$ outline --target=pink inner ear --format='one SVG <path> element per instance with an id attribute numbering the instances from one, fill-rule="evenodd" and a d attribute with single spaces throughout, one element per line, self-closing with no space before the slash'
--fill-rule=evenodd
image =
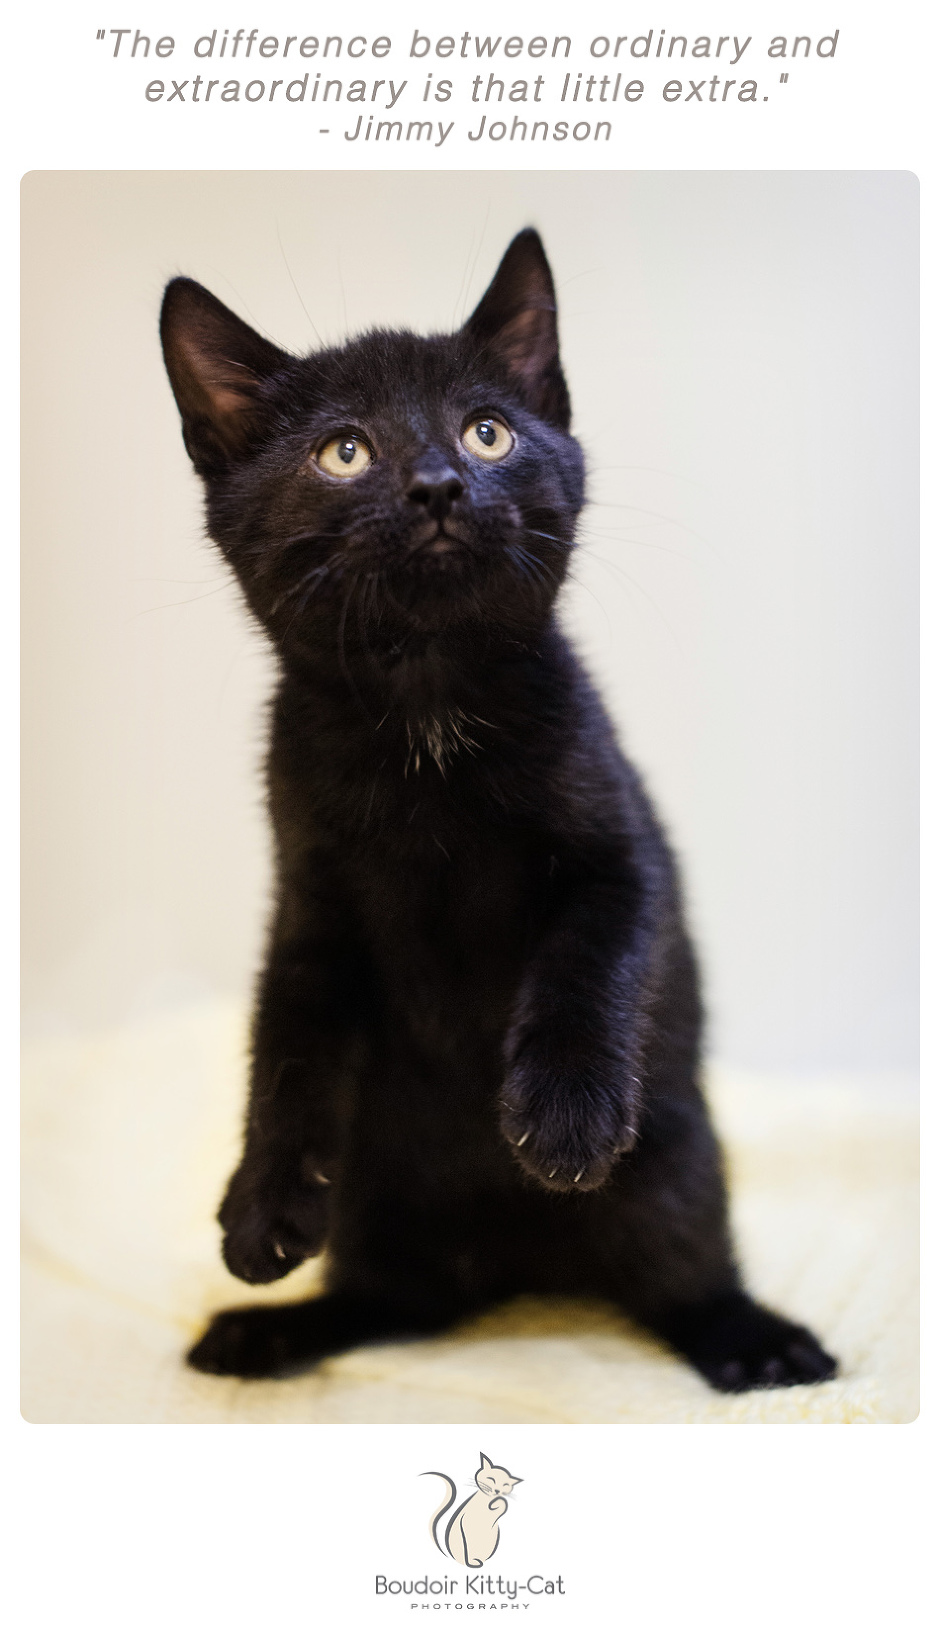
<path id="1" fill-rule="evenodd" d="M 201 344 L 198 338 L 183 335 L 179 347 L 194 382 L 208 400 L 214 417 L 222 419 L 241 414 L 249 404 L 257 382 L 256 376 L 246 365 L 217 355 L 210 344 Z"/>
<path id="2" fill-rule="evenodd" d="M 503 357 L 510 371 L 528 381 L 536 379 L 543 373 L 555 354 L 555 346 L 553 312 L 547 308 L 527 307 L 511 318 L 497 334 L 494 347 Z"/>
<path id="3" fill-rule="evenodd" d="M 223 385 L 214 386 L 208 385 L 207 390 L 215 412 L 219 417 L 234 415 L 243 411 L 248 405 L 246 394 Z"/>

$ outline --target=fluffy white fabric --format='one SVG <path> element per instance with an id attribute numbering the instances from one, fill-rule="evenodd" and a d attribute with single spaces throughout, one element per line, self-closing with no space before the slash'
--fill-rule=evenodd
<path id="1" fill-rule="evenodd" d="M 98 1036 L 45 1041 L 28 1049 L 25 1061 L 24 1416 L 33 1422 L 464 1423 L 860 1423 L 909 1421 L 917 1415 L 917 1144 L 914 1096 L 907 1082 L 744 1079 L 713 1071 L 709 1090 L 728 1153 L 738 1239 L 751 1286 L 763 1300 L 811 1326 L 841 1361 L 840 1376 L 826 1384 L 722 1398 L 657 1342 L 604 1305 L 523 1299 L 439 1339 L 361 1348 L 292 1381 L 251 1383 L 200 1376 L 183 1367 L 182 1353 L 212 1311 L 231 1304 L 296 1298 L 316 1283 L 316 1263 L 267 1290 L 253 1291 L 229 1277 L 220 1261 L 214 1209 L 237 1152 L 245 1069 L 245 1025 L 238 1009 L 216 1003 L 190 1008 Z"/>

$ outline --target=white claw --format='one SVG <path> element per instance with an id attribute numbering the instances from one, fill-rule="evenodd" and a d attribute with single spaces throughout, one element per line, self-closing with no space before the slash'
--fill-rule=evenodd
<path id="1" fill-rule="evenodd" d="M 315 1180 L 322 1185 L 331 1185 L 331 1180 L 319 1171 L 315 1171 Z"/>
<path id="2" fill-rule="evenodd" d="M 574 1180 L 575 1183 L 579 1182 L 581 1178 L 584 1174 L 586 1168 L 582 1168 L 577 1175 Z"/>
<path id="3" fill-rule="evenodd" d="M 516 1146 L 521 1148 L 530 1136 L 530 1131 L 526 1131 L 522 1137 L 522 1138 L 518 1140 Z"/>
<path id="4" fill-rule="evenodd" d="M 553 1171 L 548 1174 L 548 1179 L 550 1180 L 556 1175 L 557 1169 L 556 1167 Z"/>
<path id="5" fill-rule="evenodd" d="M 275 1241 L 274 1246 L 274 1253 L 281 1259 L 286 1259 L 286 1254 L 282 1246 L 279 1242 Z"/>

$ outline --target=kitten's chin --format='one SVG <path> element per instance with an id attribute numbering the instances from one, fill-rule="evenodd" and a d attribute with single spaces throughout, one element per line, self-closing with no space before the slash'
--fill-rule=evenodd
<path id="1" fill-rule="evenodd" d="M 452 598 L 459 597 L 464 590 L 470 589 L 474 579 L 480 576 L 480 567 L 462 539 L 451 532 L 440 529 L 410 548 L 407 555 L 388 571 L 388 580 L 396 596 L 411 605 L 416 605 L 426 596 L 437 598 L 443 593 Z"/>

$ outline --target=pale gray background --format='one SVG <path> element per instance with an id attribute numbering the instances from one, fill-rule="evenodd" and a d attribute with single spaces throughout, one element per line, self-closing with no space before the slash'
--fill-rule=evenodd
<path id="1" fill-rule="evenodd" d="M 259 952 L 267 895 L 267 843 L 258 776 L 268 660 L 201 532 L 200 503 L 158 351 L 156 318 L 163 281 L 180 270 L 196 277 L 277 341 L 300 349 L 374 323 L 449 328 L 473 307 L 512 233 L 529 222 L 542 230 L 560 290 L 564 355 L 593 493 L 565 614 L 666 817 L 681 857 L 706 976 L 714 1054 L 732 1065 L 778 1070 L 910 1071 L 916 1060 L 916 179 L 900 173 L 34 173 L 24 181 L 25 1004 L 31 1030 L 84 1030 L 211 993 L 247 995 Z"/>

